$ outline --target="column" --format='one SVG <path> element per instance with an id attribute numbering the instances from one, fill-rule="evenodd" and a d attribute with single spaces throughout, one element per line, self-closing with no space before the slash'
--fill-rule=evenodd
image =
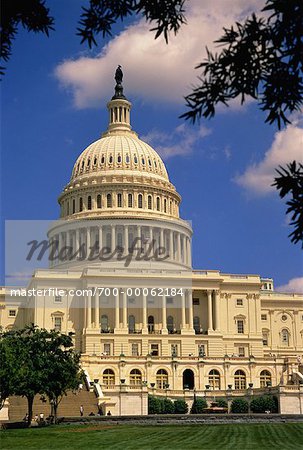
<path id="1" fill-rule="evenodd" d="M 124 228 L 124 253 L 126 256 L 129 252 L 129 229 L 127 225 L 125 225 Z"/>
<path id="2" fill-rule="evenodd" d="M 77 255 L 76 259 L 78 259 L 80 255 L 78 254 L 79 250 L 80 242 L 80 233 L 78 227 L 75 232 L 75 254 Z"/>
<path id="3" fill-rule="evenodd" d="M 100 251 L 103 245 L 102 246 L 103 242 L 103 237 L 102 230 L 102 226 L 99 226 L 98 234 L 99 246 L 99 251 Z"/>
<path id="4" fill-rule="evenodd" d="M 126 331 L 127 327 L 127 296 L 126 292 L 123 292 L 123 323 L 123 327 Z"/>
<path id="5" fill-rule="evenodd" d="M 92 307 L 91 300 L 91 294 L 89 291 L 87 298 L 87 328 L 91 328 L 92 318 L 92 314 L 91 305 Z"/>
<path id="6" fill-rule="evenodd" d="M 86 257 L 87 259 L 90 253 L 91 239 L 90 231 L 90 227 L 88 227 L 86 231 Z"/>
<path id="7" fill-rule="evenodd" d="M 142 297 L 142 332 L 148 333 L 147 318 L 147 299 L 146 295 L 143 294 Z"/>
<path id="8" fill-rule="evenodd" d="M 100 311 L 99 298 L 99 294 L 100 293 L 96 292 L 95 297 L 95 328 L 99 329 L 100 327 Z"/>
<path id="9" fill-rule="evenodd" d="M 168 333 L 167 329 L 167 325 L 166 314 L 167 314 L 166 307 L 166 297 L 164 294 L 162 297 L 162 334 L 166 334 Z"/>
<path id="10" fill-rule="evenodd" d="M 181 329 L 185 329 L 186 327 L 186 313 L 185 298 L 185 294 L 182 294 L 181 299 L 181 309 L 182 307 L 181 314 Z"/>
<path id="11" fill-rule="evenodd" d="M 162 247 L 163 249 L 164 245 L 164 229 L 162 228 L 160 228 L 160 247 Z M 166 251 L 167 253 L 167 248 Z"/>
<path id="12" fill-rule="evenodd" d="M 115 330 L 118 329 L 119 329 L 119 324 L 120 326 L 119 321 L 119 295 L 115 297 Z"/>
<path id="13" fill-rule="evenodd" d="M 210 290 L 207 291 L 208 303 L 208 329 L 209 331 L 213 331 L 213 325 L 212 308 L 212 291 Z"/>
<path id="14" fill-rule="evenodd" d="M 138 253 L 137 251 L 138 256 L 141 256 L 141 250 L 139 249 L 143 248 L 142 241 L 142 232 L 141 225 L 138 225 L 137 228 L 137 242 L 136 247 L 137 245 Z"/>
<path id="15" fill-rule="evenodd" d="M 170 242 L 169 246 L 170 248 L 169 247 L 170 254 L 170 259 L 173 260 L 174 260 L 174 254 L 173 237 L 173 232 L 174 231 L 170 230 L 170 236 L 169 234 Z"/>
<path id="16" fill-rule="evenodd" d="M 181 262 L 181 236 L 179 232 L 177 234 L 177 258 L 178 262 Z"/>
<path id="17" fill-rule="evenodd" d="M 112 225 L 111 230 L 111 252 L 113 252 L 116 246 L 116 226 L 114 225 Z"/>
<path id="18" fill-rule="evenodd" d="M 193 308 L 192 291 L 190 290 L 187 291 L 188 300 L 189 318 L 189 329 L 192 330 L 193 328 Z"/>
<path id="19" fill-rule="evenodd" d="M 214 292 L 215 308 L 215 330 L 218 331 L 220 330 L 220 295 L 219 290 L 215 290 Z"/>

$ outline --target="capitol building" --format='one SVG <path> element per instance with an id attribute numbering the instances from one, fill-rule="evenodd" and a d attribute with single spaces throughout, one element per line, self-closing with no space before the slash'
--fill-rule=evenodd
<path id="1" fill-rule="evenodd" d="M 73 333 L 75 349 L 81 352 L 81 361 L 89 387 L 95 392 L 97 400 L 105 415 L 110 409 L 112 415 L 147 414 L 147 394 L 176 399 L 182 397 L 190 404 L 194 395 L 215 398 L 271 391 L 279 394 L 281 412 L 303 413 L 303 295 L 275 292 L 273 280 L 256 275 L 222 273 L 218 270 L 197 270 L 192 268 L 191 245 L 193 230 L 190 223 L 179 216 L 181 198 L 175 186 L 171 183 L 164 163 L 156 150 L 141 140 L 131 126 L 131 103 L 124 95 L 121 76 L 116 76 L 115 94 L 108 103 L 109 121 L 107 130 L 81 153 L 72 169 L 70 180 L 59 195 L 60 219 L 52 223 L 48 232 L 48 246 L 49 268 L 35 270 L 26 289 L 36 293 L 23 299 L 7 287 L 2 289 L 1 327 L 6 330 L 32 323 L 40 327 Z"/>

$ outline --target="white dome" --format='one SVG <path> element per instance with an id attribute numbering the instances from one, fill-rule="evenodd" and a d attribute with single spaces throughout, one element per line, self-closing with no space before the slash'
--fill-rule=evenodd
<path id="1" fill-rule="evenodd" d="M 150 177 L 169 181 L 168 175 L 164 164 L 157 152 L 149 145 L 138 138 L 135 133 L 115 134 L 104 137 L 94 142 L 86 148 L 78 158 L 74 166 L 71 179 L 73 182 L 76 178 L 92 174 L 97 175 L 122 174 L 141 175 L 145 174 Z"/>

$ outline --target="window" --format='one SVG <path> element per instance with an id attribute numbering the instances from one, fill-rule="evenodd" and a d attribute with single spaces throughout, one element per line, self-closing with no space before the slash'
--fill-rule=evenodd
<path id="1" fill-rule="evenodd" d="M 111 208 L 112 206 L 112 198 L 111 194 L 107 194 L 107 208 Z"/>
<path id="2" fill-rule="evenodd" d="M 134 163 L 137 164 L 138 163 L 138 159 L 136 155 L 134 155 Z"/>
<path id="3" fill-rule="evenodd" d="M 103 155 L 102 154 L 101 160 L 101 164 L 104 164 L 105 160 L 105 156 Z"/>
<path id="4" fill-rule="evenodd" d="M 237 333 L 240 334 L 244 334 L 244 321 L 242 320 L 237 320 Z"/>
<path id="5" fill-rule="evenodd" d="M 128 206 L 129 208 L 133 207 L 133 198 L 132 194 L 128 194 Z"/>
<path id="6" fill-rule="evenodd" d="M 138 369 L 133 369 L 130 373 L 130 377 L 129 382 L 130 380 L 130 385 L 141 385 L 142 383 L 142 375 L 140 370 Z"/>
<path id="7" fill-rule="evenodd" d="M 281 332 L 281 341 L 282 345 L 287 346 L 289 346 L 289 333 L 287 329 L 283 329 Z"/>
<path id="8" fill-rule="evenodd" d="M 238 348 L 238 353 L 239 357 L 245 357 L 245 347 L 242 346 Z"/>
<path id="9" fill-rule="evenodd" d="M 108 316 L 106 315 L 102 315 L 101 318 L 101 332 L 107 332 L 108 330 Z"/>
<path id="10" fill-rule="evenodd" d="M 159 344 L 151 344 L 151 348 L 150 346 L 151 350 L 151 356 L 159 356 Z"/>
<path id="11" fill-rule="evenodd" d="M 171 344 L 171 356 L 173 357 L 177 357 L 178 355 L 178 345 L 176 344 Z"/>
<path id="12" fill-rule="evenodd" d="M 99 193 L 97 196 L 97 208 L 101 208 L 101 196 Z"/>
<path id="13" fill-rule="evenodd" d="M 173 297 L 167 297 L 166 299 L 167 305 L 170 304 L 172 305 L 173 303 Z"/>
<path id="14" fill-rule="evenodd" d="M 200 333 L 200 318 L 198 316 L 194 316 L 193 321 L 193 326 L 196 334 L 199 333 Z"/>
<path id="15" fill-rule="evenodd" d="M 139 194 L 138 197 L 138 208 L 142 208 L 143 206 L 143 198 L 142 194 Z"/>
<path id="16" fill-rule="evenodd" d="M 62 297 L 60 295 L 56 295 L 54 299 L 55 302 L 58 303 L 62 303 Z"/>
<path id="17" fill-rule="evenodd" d="M 61 331 L 62 323 L 62 318 L 60 317 L 54 317 L 54 327 L 55 331 L 59 331 L 59 332 Z"/>
<path id="18" fill-rule="evenodd" d="M 270 382 L 272 381 L 271 377 L 271 373 L 267 370 L 262 370 L 260 374 L 260 387 L 263 388 L 269 386 L 271 386 L 272 383 Z"/>
<path id="19" fill-rule="evenodd" d="M 199 357 L 204 357 L 206 355 L 205 348 L 205 344 L 199 344 L 198 347 L 198 353 Z"/>
<path id="20" fill-rule="evenodd" d="M 110 356 L 111 352 L 111 344 L 109 343 L 104 343 L 104 354 L 107 354 L 105 355 Z"/>
<path id="21" fill-rule="evenodd" d="M 121 155 L 118 155 L 117 159 L 117 163 L 119 163 L 120 164 L 122 160 Z"/>
<path id="22" fill-rule="evenodd" d="M 111 385 L 115 385 L 115 375 L 113 370 L 111 369 L 105 369 L 103 373 L 103 384 L 107 386 Z"/>
<path id="23" fill-rule="evenodd" d="M 148 209 L 152 209 L 152 197 L 150 194 L 148 197 Z"/>
<path id="24" fill-rule="evenodd" d="M 9 317 L 16 317 L 16 310 L 12 309 L 10 309 L 9 312 Z"/>
<path id="25" fill-rule="evenodd" d="M 160 198 L 158 197 L 157 196 L 156 201 L 157 211 L 160 211 Z"/>
<path id="26" fill-rule="evenodd" d="M 139 344 L 137 343 L 132 343 L 131 348 L 131 352 L 132 356 L 139 356 Z"/>
<path id="27" fill-rule="evenodd" d="M 130 315 L 128 319 L 128 325 L 129 333 L 134 333 L 135 331 L 135 317 L 134 315 Z"/>
<path id="28" fill-rule="evenodd" d="M 262 321 L 266 321 L 267 319 L 267 315 L 265 314 L 261 314 L 261 319 Z"/>
<path id="29" fill-rule="evenodd" d="M 172 316 L 168 316 L 167 319 L 167 328 L 169 333 L 172 334 L 174 331 L 174 318 Z"/>
<path id="30" fill-rule="evenodd" d="M 237 370 L 235 373 L 234 378 L 235 389 L 237 390 L 246 389 L 246 377 L 245 373 L 241 370 Z"/>
<path id="31" fill-rule="evenodd" d="M 90 210 L 92 209 L 92 201 L 91 196 L 88 196 L 87 205 L 87 209 Z"/>
<path id="32" fill-rule="evenodd" d="M 75 213 L 76 207 L 75 203 L 75 199 L 73 199 L 73 204 L 72 202 L 73 205 L 72 210 L 74 215 Z"/>
<path id="33" fill-rule="evenodd" d="M 284 322 L 287 321 L 287 316 L 288 315 L 284 314 L 281 316 L 281 320 Z"/>
<path id="34" fill-rule="evenodd" d="M 129 164 L 130 160 L 130 159 L 129 155 L 126 155 L 126 163 Z"/>
<path id="35" fill-rule="evenodd" d="M 111 154 L 109 157 L 109 164 L 112 164 L 113 162 L 113 157 Z"/>
<path id="36" fill-rule="evenodd" d="M 193 298 L 193 305 L 199 305 L 200 303 L 200 302 L 199 298 Z"/>
<path id="37" fill-rule="evenodd" d="M 263 344 L 264 346 L 268 346 L 268 332 L 264 331 L 262 334 Z"/>
<path id="38" fill-rule="evenodd" d="M 118 207 L 122 207 L 122 195 L 123 194 L 119 193 L 117 195 L 117 205 Z"/>
<path id="39" fill-rule="evenodd" d="M 164 213 L 168 212 L 167 211 L 167 201 L 168 200 L 164 199 Z"/>
<path id="40" fill-rule="evenodd" d="M 212 390 L 216 389 L 219 390 L 220 388 L 220 373 L 218 372 L 219 371 L 214 369 L 209 372 L 209 384 Z"/>
<path id="41" fill-rule="evenodd" d="M 79 211 L 81 212 L 83 209 L 83 201 L 82 197 L 80 197 L 79 202 Z"/>
<path id="42" fill-rule="evenodd" d="M 157 371 L 156 376 L 156 384 L 158 389 L 163 389 L 167 388 L 168 382 L 168 374 L 166 370 L 162 369 L 161 369 Z"/>
<path id="43" fill-rule="evenodd" d="M 149 317 L 148 315 L 148 329 L 149 333 L 152 333 L 154 330 L 154 316 L 150 315 Z M 147 302 L 150 303 L 150 300 Z"/>
<path id="44" fill-rule="evenodd" d="M 243 299 L 237 299 L 236 301 L 236 305 L 239 306 L 243 306 Z"/>

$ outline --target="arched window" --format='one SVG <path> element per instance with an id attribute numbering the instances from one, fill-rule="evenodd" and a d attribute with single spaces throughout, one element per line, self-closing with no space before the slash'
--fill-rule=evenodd
<path id="1" fill-rule="evenodd" d="M 160 211 L 160 199 L 158 196 L 156 199 L 157 211 Z"/>
<path id="2" fill-rule="evenodd" d="M 105 157 L 106 156 L 102 155 L 101 160 L 101 164 L 104 164 L 105 162 Z"/>
<path id="3" fill-rule="evenodd" d="M 113 157 L 111 154 L 109 157 L 109 163 L 112 164 L 113 162 Z"/>
<path id="4" fill-rule="evenodd" d="M 148 197 L 148 209 L 152 209 L 152 197 L 150 194 Z"/>
<path id="5" fill-rule="evenodd" d="M 101 196 L 99 193 L 97 196 L 97 208 L 101 208 Z"/>
<path id="6" fill-rule="evenodd" d="M 130 160 L 129 155 L 126 155 L 126 163 L 129 164 L 130 162 Z"/>
<path id="7" fill-rule="evenodd" d="M 88 196 L 87 203 L 87 209 L 90 210 L 92 209 L 92 201 L 91 196 Z"/>
<path id="8" fill-rule="evenodd" d="M 220 374 L 218 370 L 217 370 L 214 369 L 209 372 L 209 384 L 212 390 L 216 389 L 219 390 L 220 388 Z"/>
<path id="9" fill-rule="evenodd" d="M 112 206 L 112 198 L 111 194 L 107 194 L 107 208 L 111 208 Z"/>
<path id="10" fill-rule="evenodd" d="M 119 193 L 117 195 L 117 205 L 118 207 L 122 207 L 122 195 L 123 194 Z"/>
<path id="11" fill-rule="evenodd" d="M 115 385 L 115 375 L 113 370 L 111 369 L 105 369 L 103 372 L 103 384 L 108 386 L 111 385 Z"/>
<path id="12" fill-rule="evenodd" d="M 138 159 L 136 155 L 134 155 L 134 163 L 137 164 L 138 163 Z"/>
<path id="13" fill-rule="evenodd" d="M 193 326 L 196 334 L 200 333 L 200 318 L 198 316 L 194 316 L 193 321 Z"/>
<path id="14" fill-rule="evenodd" d="M 128 319 L 128 323 L 129 333 L 134 333 L 135 331 L 135 317 L 134 315 L 130 315 Z"/>
<path id="15" fill-rule="evenodd" d="M 246 376 L 243 370 L 238 370 L 235 372 L 234 379 L 235 389 L 237 390 L 246 389 Z"/>
<path id="16" fill-rule="evenodd" d="M 75 214 L 76 207 L 75 200 L 74 198 L 73 200 L 73 214 Z"/>
<path id="17" fill-rule="evenodd" d="M 289 333 L 287 329 L 283 329 L 281 332 L 281 344 L 284 346 L 289 346 Z"/>
<path id="18" fill-rule="evenodd" d="M 118 155 L 117 159 L 117 163 L 121 163 L 122 160 L 121 155 Z"/>
<path id="19" fill-rule="evenodd" d="M 167 201 L 168 200 L 164 199 L 164 213 L 168 212 L 167 211 Z"/>
<path id="20" fill-rule="evenodd" d="M 130 377 L 129 379 L 130 385 L 141 385 L 142 383 L 142 374 L 140 370 L 138 369 L 132 369 L 130 373 Z"/>
<path id="21" fill-rule="evenodd" d="M 79 199 L 79 211 L 81 212 L 83 209 L 83 200 L 81 196 Z"/>
<path id="22" fill-rule="evenodd" d="M 163 389 L 167 388 L 168 382 L 168 375 L 167 371 L 163 369 L 159 369 L 156 374 L 156 384 L 158 389 Z"/>
<path id="23" fill-rule="evenodd" d="M 272 382 L 271 373 L 267 370 L 262 370 L 260 374 L 260 387 L 263 388 L 269 386 L 271 386 Z"/>
<path id="24" fill-rule="evenodd" d="M 133 198 L 132 194 L 128 194 L 128 206 L 129 208 L 133 207 Z"/>
<path id="25" fill-rule="evenodd" d="M 67 202 L 67 215 L 69 215 L 69 202 Z"/>
<path id="26" fill-rule="evenodd" d="M 143 198 L 142 194 L 139 194 L 138 197 L 138 208 L 142 208 L 143 206 Z"/>
<path id="27" fill-rule="evenodd" d="M 101 318 L 101 332 L 107 332 L 108 330 L 108 316 L 106 315 L 102 315 Z"/>
<path id="28" fill-rule="evenodd" d="M 149 333 L 152 333 L 154 330 L 154 316 L 150 315 L 149 317 L 148 315 L 148 329 Z"/>
<path id="29" fill-rule="evenodd" d="M 167 328 L 169 333 L 173 333 L 174 329 L 174 320 L 173 316 L 168 316 L 167 319 Z"/>

